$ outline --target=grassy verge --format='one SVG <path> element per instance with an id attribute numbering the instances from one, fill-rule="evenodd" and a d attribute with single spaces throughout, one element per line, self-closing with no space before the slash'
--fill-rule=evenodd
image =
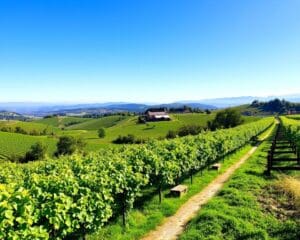
<path id="1" fill-rule="evenodd" d="M 158 204 L 158 195 L 151 195 L 150 199 L 146 200 L 142 206 L 136 208 L 129 213 L 128 218 L 128 225 L 126 229 L 122 228 L 121 219 L 118 219 L 94 234 L 89 236 L 88 239 L 112 239 L 116 240 L 123 239 L 121 240 L 137 239 L 156 227 L 159 224 L 167 217 L 173 215 L 179 208 L 185 202 L 192 196 L 199 192 L 205 187 L 218 175 L 226 171 L 232 164 L 236 162 L 252 148 L 249 144 L 236 152 L 225 158 L 222 168 L 219 172 L 210 170 L 205 170 L 202 175 L 200 173 L 196 174 L 193 180 L 193 184 L 191 184 L 189 179 L 184 180 L 183 183 L 188 186 L 189 190 L 187 194 L 181 198 L 174 198 L 168 197 L 169 189 L 164 190 L 164 198 L 162 204 Z"/>
<path id="2" fill-rule="evenodd" d="M 266 141 L 260 146 L 258 150 L 233 176 L 230 181 L 226 184 L 219 194 L 206 205 L 202 209 L 198 216 L 190 222 L 185 232 L 181 235 L 180 240 L 212 239 L 216 240 L 227 239 L 272 239 L 295 240 L 300 239 L 300 217 L 299 213 L 288 194 L 281 194 L 278 190 L 278 183 L 287 177 L 280 174 L 273 174 L 271 178 L 266 177 L 263 173 L 265 169 L 267 152 L 270 147 L 270 142 Z M 289 175 L 294 175 L 295 179 L 300 176 L 300 172 L 289 172 Z"/>

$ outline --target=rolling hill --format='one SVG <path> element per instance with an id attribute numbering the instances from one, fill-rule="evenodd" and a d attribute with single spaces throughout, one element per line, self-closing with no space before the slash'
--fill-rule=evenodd
<path id="1" fill-rule="evenodd" d="M 88 121 L 92 120 L 89 118 L 71 117 L 67 117 L 57 116 L 55 117 L 44 118 L 39 120 L 37 120 L 33 122 L 40 123 L 45 125 L 49 125 L 55 127 L 67 127 L 73 125 L 74 125 Z"/>
<path id="2" fill-rule="evenodd" d="M 127 117 L 118 115 L 112 115 L 114 116 L 110 116 L 94 119 L 90 119 L 81 123 L 73 125 L 72 125 L 66 129 L 75 130 L 97 130 L 101 128 L 108 128 L 113 126 L 124 120 L 129 117 Z"/>
<path id="3" fill-rule="evenodd" d="M 13 120 L 9 120 L 11 121 L 0 121 L 0 129 L 3 128 L 10 128 L 14 130 L 18 127 L 22 128 L 23 129 L 27 132 L 29 133 L 32 131 L 36 130 L 37 132 L 41 132 L 45 130 L 48 132 L 46 133 L 57 132 L 58 130 L 58 129 L 51 125 L 47 125 L 42 123 L 36 122 L 28 122 Z"/>
<path id="4" fill-rule="evenodd" d="M 138 124 L 138 116 L 129 116 L 115 115 L 98 118 L 62 117 L 55 117 L 40 119 L 31 122 L 13 121 L 0 121 L 0 129 L 4 126 L 13 128 L 20 127 L 28 132 L 35 130 L 40 132 L 47 128 L 47 136 L 32 136 L 21 134 L 0 132 L 0 153 L 2 158 L 6 158 L 14 154 L 20 155 L 24 154 L 33 144 L 39 141 L 43 142 L 49 146 L 48 153 L 51 155 L 54 151 L 56 142 L 58 137 L 64 135 L 81 137 L 87 142 L 86 151 L 94 151 L 111 146 L 117 146 L 111 143 L 119 136 L 131 134 L 141 139 L 157 139 L 165 137 L 169 130 L 177 130 L 181 127 L 187 125 L 197 125 L 205 127 L 208 121 L 213 119 L 217 111 L 210 114 L 198 113 L 170 114 L 172 121 L 152 122 L 144 124 Z M 99 128 L 105 128 L 106 136 L 101 139 L 97 136 Z M 244 117 L 245 122 L 256 121 L 258 117 L 252 116 L 250 117 Z"/>
<path id="5" fill-rule="evenodd" d="M 23 156 L 29 149 L 33 144 L 39 142 L 43 142 L 46 146 L 47 144 L 47 151 L 49 155 L 51 155 L 55 152 L 56 139 L 47 137 L 48 136 L 30 136 L 21 134 L 13 133 L 0 132 L 0 159 L 4 159 L 9 158 L 12 156 Z"/>

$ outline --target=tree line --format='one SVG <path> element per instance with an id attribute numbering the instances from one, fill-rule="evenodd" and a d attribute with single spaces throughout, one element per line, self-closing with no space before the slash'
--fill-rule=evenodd
<path id="1" fill-rule="evenodd" d="M 256 100 L 252 102 L 250 106 L 253 107 L 255 107 L 264 111 L 267 112 L 282 114 L 285 114 L 289 112 L 289 111 L 293 111 L 300 112 L 300 103 L 294 103 L 287 101 L 283 99 L 284 100 L 277 99 L 275 99 L 267 102 L 263 102 Z"/>
<path id="2" fill-rule="evenodd" d="M 26 130 L 23 128 L 19 126 L 14 127 L 16 128 L 5 126 L 1 128 L 0 127 L 0 131 L 5 132 L 15 133 L 27 135 L 36 136 L 44 136 L 48 134 L 48 133 L 46 128 L 41 131 L 39 131 L 35 129 L 30 130 Z"/>

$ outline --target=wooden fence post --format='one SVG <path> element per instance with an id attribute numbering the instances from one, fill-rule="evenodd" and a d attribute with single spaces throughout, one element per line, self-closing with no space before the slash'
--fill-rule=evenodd
<path id="1" fill-rule="evenodd" d="M 267 169 L 266 173 L 269 177 L 271 174 L 271 169 L 272 165 L 271 156 L 271 151 L 268 152 L 267 163 Z"/>

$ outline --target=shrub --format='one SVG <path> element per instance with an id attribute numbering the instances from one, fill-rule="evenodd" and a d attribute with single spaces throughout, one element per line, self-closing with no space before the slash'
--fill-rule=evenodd
<path id="1" fill-rule="evenodd" d="M 57 151 L 55 155 L 59 156 L 60 155 L 70 155 L 76 152 L 77 151 L 81 152 L 85 146 L 86 145 L 82 138 L 76 138 L 72 136 L 61 136 L 57 144 Z"/>
<path id="2" fill-rule="evenodd" d="M 282 178 L 275 183 L 275 186 L 277 190 L 281 193 L 285 195 L 289 198 L 294 206 L 300 211 L 300 180 L 297 179 L 293 177 L 287 176 L 283 178 Z"/>
<path id="3" fill-rule="evenodd" d="M 66 127 L 74 125 L 81 123 L 80 121 L 70 121 L 72 122 L 68 122 L 64 124 Z"/>
<path id="4" fill-rule="evenodd" d="M 128 136 L 121 136 L 121 135 L 116 138 L 113 142 L 113 143 L 118 144 L 137 144 L 144 143 L 145 141 L 145 140 L 137 138 L 133 135 L 131 134 L 126 135 Z"/>
<path id="5" fill-rule="evenodd" d="M 202 130 L 203 132 L 204 128 L 198 125 L 187 125 L 182 127 L 178 130 L 178 136 L 179 136 L 183 137 L 181 136 L 194 135 L 198 135 Z"/>
<path id="6" fill-rule="evenodd" d="M 25 155 L 24 159 L 21 159 L 21 162 L 26 162 L 40 160 L 45 158 L 47 150 L 47 147 L 43 144 L 40 142 L 35 143 L 37 144 L 32 145 L 30 149 Z"/>
<path id="7" fill-rule="evenodd" d="M 177 132 L 173 130 L 169 130 L 166 136 L 167 139 L 171 139 L 176 138 L 177 134 Z"/>
<path id="8" fill-rule="evenodd" d="M 146 123 L 146 119 L 145 116 L 139 116 L 138 118 L 138 122 L 137 120 L 138 124 L 145 124 Z"/>
<path id="9" fill-rule="evenodd" d="M 98 131 L 98 137 L 100 138 L 104 138 L 106 136 L 105 129 L 104 128 L 100 128 Z"/>
<path id="10" fill-rule="evenodd" d="M 31 130 L 29 134 L 33 136 L 37 136 L 41 134 L 36 130 L 34 128 L 32 131 Z"/>
<path id="11" fill-rule="evenodd" d="M 207 109 L 205 111 L 206 114 L 211 114 L 211 110 Z"/>
<path id="12" fill-rule="evenodd" d="M 27 132 L 23 129 L 20 127 L 18 125 L 15 129 L 15 133 L 23 134 L 27 134 Z"/>

